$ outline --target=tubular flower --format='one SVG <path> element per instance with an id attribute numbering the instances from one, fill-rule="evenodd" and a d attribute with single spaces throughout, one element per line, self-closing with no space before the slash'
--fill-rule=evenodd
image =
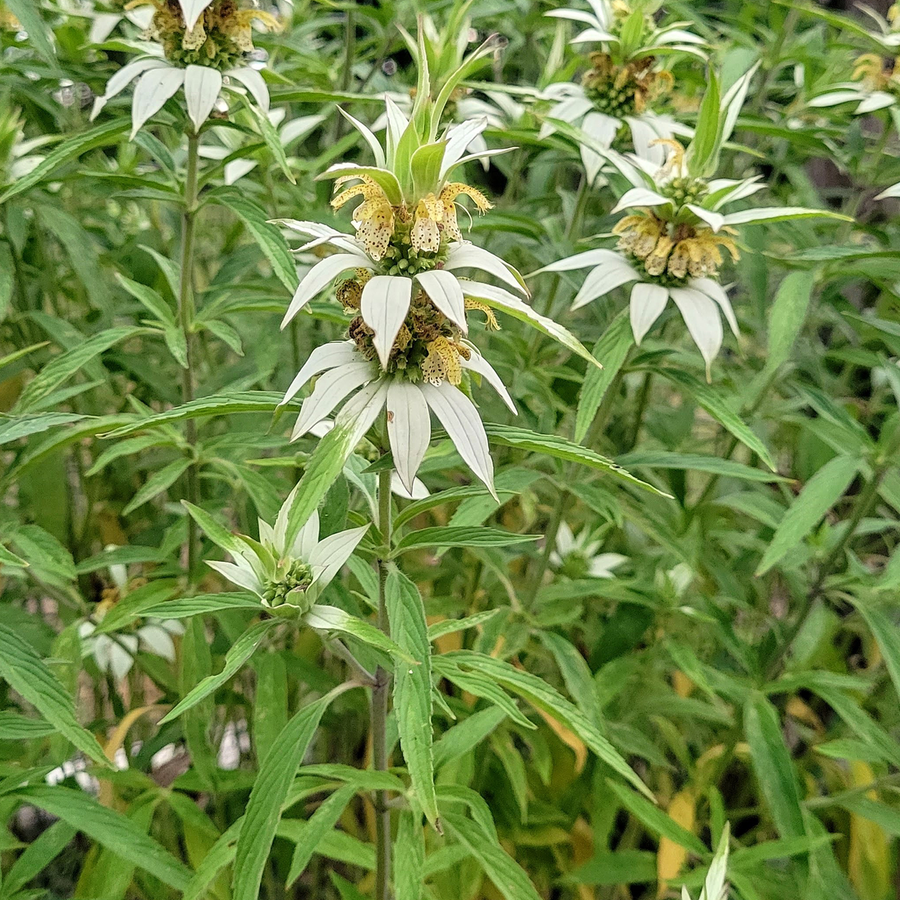
<path id="1" fill-rule="evenodd" d="M 657 28 L 649 3 L 629 5 L 617 0 L 590 0 L 591 12 L 574 9 L 553 10 L 546 15 L 590 25 L 573 39 L 572 44 L 597 42 L 603 49 L 589 55 L 590 68 L 583 75 L 580 84 L 558 83 L 547 87 L 538 98 L 553 102 L 539 136 L 546 137 L 555 131 L 553 120 L 560 120 L 579 128 L 589 140 L 581 146 L 582 159 L 589 181 L 594 182 L 604 159 L 589 145 L 594 142 L 607 149 L 626 129 L 630 132 L 634 152 L 659 166 L 665 154 L 653 143 L 658 139 L 691 134 L 690 129 L 668 116 L 653 112 L 655 103 L 672 89 L 672 75 L 658 65 L 659 56 L 669 53 L 689 53 L 703 57 L 702 38 L 685 29 L 680 22 Z M 639 36 L 623 44 L 622 27 L 634 18 Z"/>
<path id="2" fill-rule="evenodd" d="M 254 21 L 271 30 L 279 26 L 274 17 L 260 10 L 240 7 L 237 0 L 137 0 L 140 5 L 150 4 L 156 9 L 145 36 L 156 42 L 151 52 L 126 65 L 110 78 L 103 96 L 96 98 L 92 118 L 96 117 L 109 100 L 121 93 L 132 81 L 137 80 L 132 106 L 132 137 L 180 88 L 184 88 L 188 115 L 196 129 L 200 128 L 212 111 L 223 88 L 241 94 L 248 93 L 264 113 L 269 113 L 269 94 L 265 81 L 259 72 L 245 63 L 245 55 L 253 50 L 252 29 Z"/>
<path id="3" fill-rule="evenodd" d="M 714 129 L 711 140 L 703 140 L 701 152 L 695 146 L 703 135 L 699 134 L 688 150 L 671 138 L 658 143 L 668 151 L 664 164 L 657 168 L 635 155 L 629 160 L 613 151 L 605 151 L 605 160 L 632 184 L 612 211 L 634 210 L 612 228 L 619 241 L 617 249 L 592 249 L 544 267 L 539 272 L 591 269 L 572 303 L 575 309 L 631 282 L 630 315 L 635 341 L 640 342 L 671 299 L 678 308 L 705 361 L 708 375 L 723 340 L 722 315 L 736 337 L 739 328 L 727 293 L 718 280 L 726 255 L 735 261 L 739 258 L 735 226 L 834 214 L 823 211 L 798 208 L 752 208 L 729 213 L 722 211 L 726 205 L 747 198 L 765 187 L 758 176 L 740 180 L 711 178 L 722 143 L 730 136 L 753 74 L 751 69 L 722 99 L 717 118 L 710 116 L 705 127 Z"/>
<path id="4" fill-rule="evenodd" d="M 351 119 L 376 156 L 376 167 L 339 164 L 325 174 L 335 180 L 339 191 L 332 204 L 338 211 L 354 198 L 362 198 L 352 213 L 353 236 L 318 223 L 284 220 L 282 225 L 312 240 L 299 250 L 328 244 L 337 252 L 317 262 L 303 277 L 285 315 L 283 327 L 312 299 L 334 283 L 335 297 L 349 317 L 348 340 L 317 347 L 291 384 L 282 403 L 287 403 L 315 376 L 315 388 L 304 401 L 292 437 L 296 439 L 313 430 L 342 404 L 333 424 L 353 436 L 344 445 L 358 443 L 383 409 L 387 411 L 387 433 L 397 474 L 406 492 L 413 492 L 415 476 L 430 442 L 432 411 L 474 473 L 493 491 L 493 470 L 485 430 L 475 405 L 463 390 L 470 374 L 491 384 L 514 413 L 515 405 L 496 372 L 469 339 L 468 312 L 483 314 L 487 329 L 499 327 L 493 311 L 498 309 L 527 322 L 594 362 L 591 356 L 567 330 L 530 309 L 525 283 L 516 270 L 501 258 L 464 240 L 457 219 L 457 204 L 465 196 L 482 214 L 492 207 L 481 191 L 449 177 L 458 166 L 483 154 L 465 154 L 467 146 L 487 127 L 484 119 L 450 127 L 442 137 L 415 130 L 415 108 L 412 122 L 387 98 L 387 152 L 368 128 Z M 416 132 L 421 146 L 398 161 L 397 149 Z M 490 275 L 504 287 L 461 276 L 462 271 Z"/>
<path id="5" fill-rule="evenodd" d="M 555 550 L 550 554 L 549 563 L 558 572 L 572 579 L 591 578 L 611 579 L 615 577 L 614 570 L 629 560 L 626 556 L 615 553 L 600 553 L 601 541 L 593 537 L 589 529 L 585 528 L 576 537 L 567 523 L 563 521 L 558 531 Z"/>

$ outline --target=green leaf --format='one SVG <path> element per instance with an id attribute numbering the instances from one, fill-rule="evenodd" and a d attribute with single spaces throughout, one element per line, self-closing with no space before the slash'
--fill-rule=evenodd
<path id="1" fill-rule="evenodd" d="M 263 209 L 235 190 L 219 189 L 213 196 L 214 201 L 235 213 L 244 223 L 269 261 L 276 275 L 288 291 L 293 294 L 298 284 L 298 280 L 295 263 L 289 247 L 279 228 L 268 221 L 268 216 Z"/>
<path id="2" fill-rule="evenodd" d="M 409 664 L 416 662 L 415 658 L 411 656 L 375 626 L 340 609 L 332 606 L 314 605 L 304 618 L 307 625 L 319 631 L 334 632 L 351 636 Z"/>
<path id="3" fill-rule="evenodd" d="M 0 416 L 0 444 L 11 442 L 30 435 L 43 432 L 49 429 L 84 419 L 85 416 L 72 413 L 51 413 L 39 413 L 14 417 Z"/>
<path id="4" fill-rule="evenodd" d="M 46 180 L 57 168 L 90 150 L 105 145 L 126 132 L 130 127 L 130 122 L 118 118 L 116 121 L 102 125 L 87 132 L 77 135 L 62 143 L 50 153 L 30 172 L 18 180 L 6 190 L 0 198 L 0 204 L 4 204 L 11 198 Z M 18 0 L 27 4 L 30 0 Z"/>
<path id="5" fill-rule="evenodd" d="M 3 897 L 11 897 L 39 875 L 65 850 L 77 833 L 77 828 L 61 820 L 54 823 L 36 838 L 25 850 L 8 871 L 3 883 Z"/>
<path id="6" fill-rule="evenodd" d="M 580 394 L 577 408 L 575 432 L 575 441 L 580 444 L 584 439 L 608 390 L 620 371 L 634 343 L 634 338 L 627 309 L 618 314 L 594 346 L 592 354 L 603 366 L 602 370 L 592 366 L 587 370 Z"/>
<path id="7" fill-rule="evenodd" d="M 26 387 L 20 396 L 14 409 L 15 412 L 24 412 L 48 395 L 59 385 L 92 360 L 114 345 L 137 335 L 147 333 L 149 329 L 132 326 L 124 326 L 109 329 L 97 334 L 70 350 L 52 359 Z"/>
<path id="8" fill-rule="evenodd" d="M 122 515 L 126 516 L 170 487 L 192 464 L 192 460 L 188 458 L 179 458 L 154 472 L 148 479 L 122 511 Z"/>
<path id="9" fill-rule="evenodd" d="M 337 790 L 321 804 L 308 821 L 306 829 L 302 832 L 295 846 L 286 885 L 289 889 L 305 870 L 317 847 L 326 834 L 333 830 L 351 799 L 355 796 L 357 788 L 354 784 L 347 784 Z"/>
<path id="10" fill-rule="evenodd" d="M 0 567 L 5 566 L 16 568 L 28 568 L 28 562 L 10 551 L 0 544 Z"/>
<path id="11" fill-rule="evenodd" d="M 720 91 L 718 78 L 711 68 L 708 72 L 707 86 L 699 111 L 695 133 L 687 152 L 691 174 L 697 176 L 707 176 L 711 173 L 706 169 L 717 154 L 718 150 L 720 124 Z"/>
<path id="12" fill-rule="evenodd" d="M 144 611 L 145 615 L 167 619 L 177 619 L 238 609 L 247 609 L 259 611 L 264 608 L 259 598 L 248 592 L 230 592 L 228 593 L 199 595 L 194 597 L 171 601 L 150 607 Z"/>
<path id="13" fill-rule="evenodd" d="M 0 676 L 29 703 L 70 742 L 98 764 L 105 766 L 110 765 L 95 737 L 78 723 L 75 714 L 74 701 L 29 644 L 8 626 L 0 623 Z"/>
<path id="14" fill-rule="evenodd" d="M 759 456 L 766 465 L 774 472 L 776 467 L 768 450 L 762 442 L 734 411 L 728 403 L 712 388 L 688 373 L 672 369 L 660 369 L 660 374 L 687 390 L 700 406 L 742 443 Z"/>
<path id="15" fill-rule="evenodd" d="M 774 371 L 789 359 L 795 342 L 803 327 L 816 280 L 815 273 L 811 272 L 792 272 L 785 277 L 779 287 L 772 305 L 769 317 L 767 370 Z"/>
<path id="16" fill-rule="evenodd" d="M 247 547 L 242 540 L 217 522 L 210 514 L 186 500 L 182 500 L 182 504 L 200 528 L 214 544 L 229 553 L 239 553 Z"/>
<path id="17" fill-rule="evenodd" d="M 396 545 L 395 555 L 414 549 L 446 547 L 505 547 L 538 540 L 541 535 L 524 535 L 511 533 L 486 527 L 433 527 L 413 531 L 404 536 Z"/>
<path id="18" fill-rule="evenodd" d="M 445 152 L 446 141 L 440 141 L 421 146 L 412 154 L 411 166 L 414 188 L 417 196 L 423 197 L 430 193 L 435 193 L 440 183 L 439 175 Z"/>
<path id="19" fill-rule="evenodd" d="M 134 281 L 117 272 L 116 278 L 129 294 L 136 299 L 158 319 L 161 324 L 175 327 L 176 323 L 174 314 L 166 300 L 155 290 L 147 286 Z"/>
<path id="20" fill-rule="evenodd" d="M 0 323 L 2 323 L 10 311 L 15 284 L 15 261 L 9 245 L 6 241 L 0 241 Z M 4 359 L 0 359 L 0 370 L 4 364 Z"/>
<path id="21" fill-rule="evenodd" d="M 624 850 L 623 851 L 599 853 L 592 859 L 577 868 L 567 876 L 566 880 L 578 884 L 619 887 L 624 884 L 644 884 L 657 881 L 657 854 L 648 851 Z"/>
<path id="22" fill-rule="evenodd" d="M 591 450 L 556 435 L 545 435 L 516 427 L 491 424 L 486 423 L 485 428 L 488 435 L 496 443 L 520 449 L 527 450 L 567 461 L 578 463 L 610 475 L 623 482 L 661 496 L 671 499 L 671 495 L 665 493 L 633 476 L 611 460 Z"/>
<path id="23" fill-rule="evenodd" d="M 897 694 L 900 698 L 900 632 L 895 621 L 891 620 L 885 612 L 884 608 L 861 599 L 848 595 L 848 597 L 863 618 L 876 641 Z"/>
<path id="24" fill-rule="evenodd" d="M 57 728 L 51 723 L 30 718 L 9 710 L 0 711 L 0 740 L 7 740 L 11 741 L 37 739 L 57 733 Z"/>
<path id="25" fill-rule="evenodd" d="M 461 650 L 442 655 L 463 666 L 482 673 L 498 684 L 521 696 L 534 706 L 549 714 L 571 730 L 604 762 L 646 796 L 653 800 L 651 793 L 614 747 L 582 712 L 551 686 L 535 675 L 517 668 L 506 662 L 471 651 Z"/>
<path id="26" fill-rule="evenodd" d="M 748 700 L 744 709 L 744 723 L 746 738 L 750 748 L 751 759 L 760 789 L 766 801 L 780 835 L 784 838 L 801 837 L 805 832 L 799 789 L 790 753 L 785 745 L 777 710 L 763 694 L 755 693 Z"/>
<path id="27" fill-rule="evenodd" d="M 416 585 L 393 567 L 388 575 L 386 586 L 387 609 L 390 626 L 390 632 L 401 648 L 420 664 L 413 666 L 398 666 L 394 676 L 393 697 L 401 747 L 417 800 L 429 821 L 440 831 L 434 783 L 434 766 L 433 751 L 431 651 L 422 599 Z"/>
<path id="28" fill-rule="evenodd" d="M 662 450 L 633 451 L 618 458 L 617 462 L 628 469 L 644 467 L 664 469 L 675 469 L 704 472 L 746 481 L 763 482 L 788 482 L 792 479 L 745 465 L 736 461 L 716 456 L 707 456 L 699 454 L 676 453 Z"/>
<path id="29" fill-rule="evenodd" d="M 506 900 L 540 900 L 540 896 L 523 869 L 503 850 L 495 836 L 488 833 L 473 821 L 455 813 L 451 813 L 444 811 L 443 818 L 449 833 L 467 849 L 473 858 L 477 860 L 490 880 Z"/>
<path id="30" fill-rule="evenodd" d="M 206 698 L 232 677 L 255 651 L 267 633 L 280 620 L 268 619 L 252 625 L 231 647 L 226 654 L 224 667 L 219 673 L 206 677 L 198 684 L 160 721 L 160 725 L 177 717 Z"/>
<path id="31" fill-rule="evenodd" d="M 263 873 L 280 818 L 281 810 L 295 776 L 326 708 L 346 686 L 342 686 L 300 710 L 288 723 L 265 755 L 249 798 L 237 841 L 233 885 L 233 900 L 258 900 Z"/>
<path id="32" fill-rule="evenodd" d="M 361 437 L 356 432 L 353 421 L 343 427 L 336 425 L 320 440 L 305 466 L 303 475 L 296 488 L 296 493 L 289 512 L 286 539 L 287 546 L 291 546 L 302 527 L 312 514 L 342 471 L 346 462 Z"/>
<path id="33" fill-rule="evenodd" d="M 394 884 L 394 900 L 422 900 L 425 864 L 425 846 L 423 830 L 420 826 L 420 816 L 412 811 L 401 811 L 395 846 L 395 859 L 399 862 L 395 869 Z"/>
<path id="34" fill-rule="evenodd" d="M 838 456 L 826 463 L 807 483 L 786 512 L 780 523 L 755 572 L 757 576 L 764 574 L 781 560 L 802 541 L 843 495 L 859 471 L 860 459 L 848 456 Z"/>
<path id="35" fill-rule="evenodd" d="M 218 395 L 198 399 L 174 408 L 116 428 L 102 435 L 105 439 L 117 439 L 127 435 L 159 425 L 191 419 L 245 412 L 260 413 L 270 413 L 275 411 L 283 397 L 282 393 L 268 392 L 239 392 L 230 394 Z"/>
<path id="36" fill-rule="evenodd" d="M 255 121 L 266 145 L 281 169 L 291 184 L 296 184 L 296 180 L 291 170 L 281 138 L 276 128 L 269 118 L 267 112 L 259 108 L 255 103 L 251 103 L 249 98 L 245 98 L 244 105 L 249 110 Z"/>
<path id="37" fill-rule="evenodd" d="M 626 809 L 633 815 L 651 832 L 658 837 L 664 837 L 702 857 L 707 857 L 707 848 L 701 840 L 673 819 L 657 806 L 634 793 L 626 787 L 608 779 L 607 785 Z"/>
<path id="38" fill-rule="evenodd" d="M 58 786 L 35 785 L 19 790 L 16 795 L 24 802 L 30 803 L 61 819 L 120 857 L 152 874 L 164 883 L 180 891 L 184 890 L 190 879 L 192 872 L 161 845 L 147 835 L 129 818 L 100 804 L 84 792 Z"/>
<path id="39" fill-rule="evenodd" d="M 341 163 L 332 166 L 325 172 L 318 176 L 316 180 L 333 179 L 344 177 L 355 177 L 366 176 L 376 182 L 384 191 L 387 198 L 392 205 L 400 205 L 403 201 L 403 196 L 401 188 L 396 176 L 389 170 L 371 166 L 362 166 L 351 163 Z"/>
<path id="40" fill-rule="evenodd" d="M 495 705 L 471 714 L 458 724 L 446 731 L 434 745 L 434 762 L 436 770 L 448 763 L 473 750 L 497 728 L 506 718 L 506 712 Z"/>

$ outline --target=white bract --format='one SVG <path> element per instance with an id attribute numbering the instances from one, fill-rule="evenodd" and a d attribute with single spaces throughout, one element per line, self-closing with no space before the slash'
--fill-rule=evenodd
<path id="1" fill-rule="evenodd" d="M 588 577 L 609 579 L 615 577 L 614 570 L 626 562 L 628 558 L 618 553 L 599 553 L 602 542 L 592 536 L 589 529 L 584 528 L 576 538 L 567 522 L 562 522 L 557 533 L 555 549 L 550 556 L 550 563 L 556 570 L 575 578 Z"/>
<path id="2" fill-rule="evenodd" d="M 734 237 L 738 225 L 834 215 L 826 211 L 791 207 L 744 209 L 727 213 L 727 205 L 747 198 L 765 187 L 758 176 L 738 180 L 712 178 L 723 142 L 731 135 L 755 68 L 738 80 L 720 101 L 717 80 L 713 77 L 699 114 L 697 132 L 687 151 L 675 141 L 662 142 L 669 152 L 665 164 L 658 168 L 633 154 L 630 159 L 607 149 L 595 148 L 630 185 L 612 211 L 637 210 L 619 221 L 613 230 L 619 237 L 618 250 L 593 249 L 543 267 L 537 272 L 559 272 L 591 268 L 572 304 L 575 309 L 603 296 L 618 287 L 631 283 L 630 315 L 635 341 L 640 342 L 671 300 L 676 304 L 706 363 L 707 375 L 723 341 L 722 314 L 737 337 L 738 325 L 727 294 L 718 279 L 725 249 L 735 261 L 739 256 Z"/>
<path id="3" fill-rule="evenodd" d="M 244 535 L 236 535 L 232 544 L 222 546 L 230 552 L 233 562 L 207 561 L 208 565 L 232 583 L 253 593 L 269 608 L 290 607 L 305 615 L 328 607 L 315 607 L 317 599 L 342 568 L 368 530 L 368 525 L 332 534 L 319 540 L 319 516 L 315 511 L 299 531 L 295 540 L 288 545 L 287 537 L 290 511 L 297 492 L 296 486 L 283 505 L 273 526 L 259 519 L 259 542 Z"/>
<path id="4" fill-rule="evenodd" d="M 576 127 L 589 139 L 579 147 L 588 180 L 594 183 L 604 160 L 589 144 L 596 144 L 608 148 L 625 127 L 630 132 L 634 149 L 640 157 L 660 165 L 663 161 L 663 151 L 654 143 L 659 139 L 691 135 L 691 130 L 671 117 L 654 113 L 653 102 L 671 88 L 672 75 L 656 66 L 656 57 L 669 53 L 690 53 L 702 57 L 703 39 L 689 31 L 680 22 L 657 27 L 652 14 L 658 4 L 590 1 L 591 11 L 567 8 L 548 12 L 548 16 L 571 20 L 588 26 L 572 40 L 572 44 L 599 43 L 601 51 L 590 54 L 591 67 L 583 76 L 580 84 L 562 83 L 552 84 L 541 93 L 540 98 L 553 102 L 539 136 L 543 139 L 553 133 L 560 121 Z"/>
<path id="5" fill-rule="evenodd" d="M 221 0 L 178 0 L 184 16 L 173 16 L 168 6 L 158 7 L 148 33 L 160 43 L 148 45 L 148 52 L 127 64 L 110 78 L 103 95 L 96 98 L 91 116 L 95 118 L 109 101 L 136 81 L 132 103 L 132 137 L 183 87 L 188 116 L 196 132 L 209 117 L 224 90 L 252 98 L 263 114 L 268 114 L 270 100 L 266 82 L 258 70 L 245 63 L 245 54 L 253 49 L 251 36 L 253 21 L 260 20 L 267 28 L 275 27 L 276 22 L 269 14 L 253 9 L 238 9 L 233 4 L 220 8 Z"/>
<path id="6" fill-rule="evenodd" d="M 92 617 L 79 623 L 78 632 L 84 657 L 92 656 L 99 670 L 110 673 L 117 682 L 124 678 L 132 668 L 137 652 L 143 652 L 160 657 L 171 663 L 175 661 L 175 649 L 173 637 L 183 635 L 184 627 L 180 621 L 149 618 L 144 625 L 134 630 L 117 630 L 106 633 L 96 633 L 109 611 L 128 594 L 129 579 L 126 567 L 120 563 L 109 566 L 110 577 L 114 585 L 110 597 L 106 597 L 99 603 Z M 105 550 L 114 550 L 115 546 L 109 545 Z"/>
<path id="7" fill-rule="evenodd" d="M 491 383 L 514 413 L 515 405 L 494 369 L 468 339 L 467 310 L 484 314 L 488 327 L 498 328 L 493 309 L 528 322 L 594 363 L 592 356 L 568 331 L 536 312 L 525 302 L 529 294 L 519 273 L 499 257 L 464 240 L 457 221 L 458 198 L 468 196 L 482 213 L 492 206 L 480 191 L 449 178 L 462 163 L 501 151 L 466 154 L 466 147 L 487 126 L 484 118 L 451 127 L 438 138 L 438 119 L 451 93 L 445 84 L 435 102 L 427 95 L 427 69 L 410 119 L 388 98 L 386 148 L 366 126 L 347 115 L 371 149 L 377 165 L 340 164 L 324 173 L 343 189 L 331 203 L 338 210 L 355 196 L 363 200 L 353 213 L 354 236 L 315 222 L 283 220 L 282 225 L 312 240 L 299 250 L 328 245 L 336 251 L 313 266 L 303 277 L 285 315 L 282 327 L 339 277 L 335 295 L 350 316 L 349 340 L 317 347 L 290 386 L 282 402 L 290 401 L 311 378 L 319 376 L 314 391 L 304 402 L 292 438 L 305 434 L 347 401 L 335 418 L 335 427 L 349 433 L 343 446 L 352 449 L 383 411 L 387 411 L 387 435 L 400 481 L 409 494 L 431 437 L 430 415 L 433 411 L 471 470 L 493 491 L 493 471 L 485 430 L 474 403 L 459 386 L 470 373 Z M 462 272 L 490 275 L 505 287 L 460 277 Z"/>
<path id="8" fill-rule="evenodd" d="M 723 830 L 717 850 L 706 877 L 703 888 L 697 900 L 727 900 L 729 889 L 726 879 L 729 850 L 730 829 L 727 823 Z M 682 900 L 691 900 L 690 894 L 685 887 L 682 887 Z"/>
<path id="9" fill-rule="evenodd" d="M 856 103 L 853 115 L 867 115 L 880 110 L 900 108 L 900 73 L 897 59 L 887 64 L 879 54 L 867 54 L 860 57 L 857 61 L 852 81 L 832 85 L 827 92 L 814 97 L 809 102 L 809 106 L 815 108 L 826 108 L 848 103 Z"/>

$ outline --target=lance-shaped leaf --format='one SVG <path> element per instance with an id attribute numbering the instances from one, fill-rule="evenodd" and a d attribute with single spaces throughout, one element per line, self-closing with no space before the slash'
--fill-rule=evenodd
<path id="1" fill-rule="evenodd" d="M 177 717 L 200 702 L 216 690 L 233 676 L 254 652 L 270 629 L 278 623 L 278 619 L 268 619 L 251 626 L 232 646 L 226 654 L 225 665 L 219 673 L 206 677 L 189 692 L 160 722 L 160 725 Z"/>
<path id="2" fill-rule="evenodd" d="M 396 569 L 392 569 L 388 576 L 386 588 L 387 605 L 391 634 L 400 646 L 420 664 L 413 666 L 398 666 L 395 674 L 393 695 L 401 746 L 417 800 L 429 821 L 440 831 L 434 782 L 432 711 L 431 648 L 428 636 L 423 603 L 417 587 Z"/>

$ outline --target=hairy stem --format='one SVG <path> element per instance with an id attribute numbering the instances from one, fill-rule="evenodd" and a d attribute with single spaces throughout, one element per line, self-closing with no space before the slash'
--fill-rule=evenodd
<path id="1" fill-rule="evenodd" d="M 386 469 L 378 474 L 378 524 L 383 545 L 383 553 L 376 561 L 379 588 L 377 622 L 379 628 L 386 634 L 389 630 L 386 601 L 386 585 L 388 573 L 388 564 L 385 558 L 390 551 L 392 530 L 391 513 L 391 469 Z M 389 705 L 389 673 L 379 666 L 375 674 L 375 682 L 372 690 L 371 727 L 373 750 L 373 768 L 382 772 L 388 768 L 386 727 Z M 375 900 L 390 900 L 391 844 L 390 810 L 386 803 L 385 791 L 376 791 L 375 796 L 376 824 L 376 883 Z"/>
<path id="2" fill-rule="evenodd" d="M 184 339 L 186 364 L 182 369 L 182 402 L 187 403 L 194 399 L 195 384 L 193 334 L 194 306 L 193 283 L 193 265 L 195 238 L 195 228 L 198 203 L 199 135 L 192 133 L 188 135 L 188 144 L 182 222 L 180 262 L 180 278 L 178 300 L 178 321 Z M 195 454 L 197 439 L 196 420 L 188 418 L 186 422 L 186 437 L 193 459 L 186 473 L 188 499 L 193 504 L 200 505 L 199 475 Z M 189 516 L 186 547 L 189 578 L 193 578 L 199 553 L 199 535 L 193 518 Z"/>

